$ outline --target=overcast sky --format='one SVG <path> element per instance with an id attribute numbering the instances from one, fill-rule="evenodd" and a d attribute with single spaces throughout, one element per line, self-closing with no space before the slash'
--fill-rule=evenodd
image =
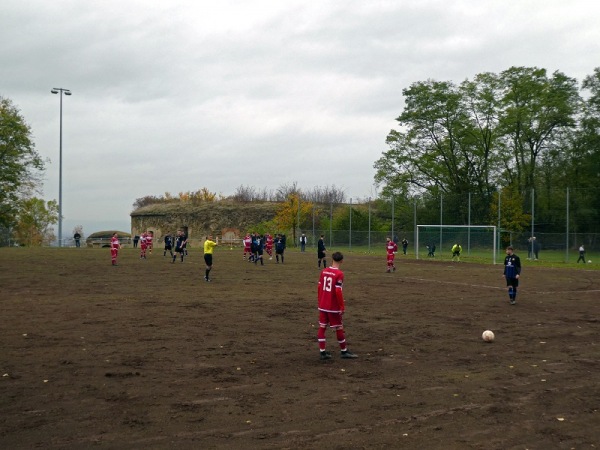
<path id="1" fill-rule="evenodd" d="M 593 0 L 466 0 L 320 1 L 272 0 L 254 1 L 142 0 L 2 0 L 0 8 L 0 95 L 13 101 L 31 127 L 37 150 L 48 161 L 42 197 L 57 200 L 59 191 L 59 95 L 50 94 L 52 88 L 69 88 L 74 95 L 63 98 L 63 234 L 70 235 L 74 226 L 84 225 L 84 234 L 111 228 L 129 232 L 132 203 L 139 197 L 198 190 L 204 188 L 229 196 L 241 185 L 270 190 L 296 181 L 302 190 L 334 185 L 344 190 L 348 198 L 376 197 L 373 164 L 387 148 L 384 141 L 404 106 L 402 90 L 415 82 L 430 79 L 460 82 L 481 72 L 500 72 L 515 65 L 558 70 L 580 81 L 600 65 L 600 2 Z"/>

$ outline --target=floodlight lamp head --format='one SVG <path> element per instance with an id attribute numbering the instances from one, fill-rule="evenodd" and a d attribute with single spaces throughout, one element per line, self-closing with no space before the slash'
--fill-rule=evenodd
<path id="1" fill-rule="evenodd" d="M 57 89 L 53 89 L 52 88 L 51 93 L 56 94 L 59 92 Z"/>
<path id="2" fill-rule="evenodd" d="M 64 93 L 66 95 L 72 95 L 71 91 L 67 90 L 65 90 Z"/>

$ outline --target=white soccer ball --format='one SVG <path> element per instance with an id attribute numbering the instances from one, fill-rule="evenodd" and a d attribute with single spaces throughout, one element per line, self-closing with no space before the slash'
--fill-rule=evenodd
<path id="1" fill-rule="evenodd" d="M 588 260 L 588 263 L 592 263 L 592 261 L 590 260 Z"/>
<path id="2" fill-rule="evenodd" d="M 491 342 L 493 341 L 495 337 L 494 333 L 490 330 L 485 330 L 482 334 L 482 339 L 486 342 Z"/>

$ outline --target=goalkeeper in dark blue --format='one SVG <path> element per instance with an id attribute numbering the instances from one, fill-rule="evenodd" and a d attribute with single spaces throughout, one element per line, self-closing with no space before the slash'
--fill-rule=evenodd
<path id="1" fill-rule="evenodd" d="M 509 300 L 511 305 L 515 305 L 516 303 L 517 288 L 518 288 L 521 271 L 521 264 L 519 256 L 516 255 L 512 246 L 508 246 L 506 249 L 506 255 L 504 262 L 504 275 L 508 289 Z"/>

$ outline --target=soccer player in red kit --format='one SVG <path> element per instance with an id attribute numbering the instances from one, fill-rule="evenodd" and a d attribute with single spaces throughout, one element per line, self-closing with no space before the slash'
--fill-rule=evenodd
<path id="1" fill-rule="evenodd" d="M 342 290 L 344 275 L 340 268 L 343 261 L 343 255 L 339 252 L 335 252 L 332 256 L 333 262 L 331 267 L 322 269 L 318 286 L 318 302 L 319 318 L 318 341 L 321 360 L 328 360 L 332 358 L 331 352 L 326 351 L 326 332 L 327 326 L 335 330 L 337 339 L 341 350 L 341 358 L 348 359 L 353 359 L 359 357 L 349 351 L 346 344 L 345 333 L 343 326 L 342 317 L 345 310 L 345 305 Z"/>
<path id="2" fill-rule="evenodd" d="M 398 250 L 397 244 L 389 237 L 388 236 L 386 244 L 387 260 L 387 268 L 386 272 L 390 272 L 396 270 L 394 263 L 394 261 L 395 255 Z"/>
<path id="3" fill-rule="evenodd" d="M 116 267 L 117 263 L 118 252 L 121 248 L 117 233 L 114 233 L 111 239 L 111 255 L 112 265 Z"/>
<path id="4" fill-rule="evenodd" d="M 143 232 L 140 237 L 140 258 L 142 259 L 146 259 L 146 254 L 148 242 L 148 234 L 145 232 Z"/>
<path id="5" fill-rule="evenodd" d="M 243 259 L 246 260 L 246 255 L 252 255 L 251 248 L 252 239 L 249 233 L 243 238 L 244 250 L 243 255 Z"/>
<path id="6" fill-rule="evenodd" d="M 146 233 L 146 240 L 147 248 L 149 253 L 152 254 L 153 244 L 153 231 L 150 231 Z"/>
<path id="7" fill-rule="evenodd" d="M 273 248 L 274 241 L 272 235 L 268 234 L 266 234 L 265 239 L 265 249 L 268 255 L 269 255 L 269 259 L 272 260 Z"/>

